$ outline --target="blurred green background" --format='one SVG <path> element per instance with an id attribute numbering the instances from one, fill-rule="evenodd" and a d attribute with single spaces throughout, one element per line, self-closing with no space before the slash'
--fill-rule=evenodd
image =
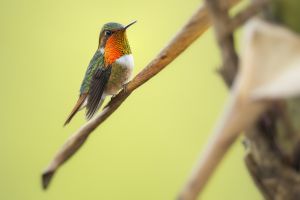
<path id="1" fill-rule="evenodd" d="M 63 129 L 62 125 L 77 99 L 79 87 L 88 63 L 97 47 L 99 30 L 104 23 L 114 21 L 126 24 L 135 19 L 139 21 L 127 32 L 135 59 L 134 75 L 143 68 L 173 36 L 201 3 L 197 0 L 184 1 L 180 0 L 163 0 L 141 1 L 135 0 L 117 1 L 87 0 L 83 1 L 65 0 L 58 1 L 42 0 L 0 0 L 0 88 L 1 92 L 0 115 L 0 200 L 80 200 L 84 199 L 129 200 L 162 200 L 173 199 L 187 178 L 207 140 L 225 100 L 227 91 L 222 81 L 215 73 L 216 68 L 220 62 L 219 55 L 212 31 L 208 31 L 177 59 L 158 75 L 133 93 L 120 108 L 99 128 L 95 131 L 81 150 L 66 164 L 56 174 L 48 191 L 41 190 L 40 174 L 67 138 L 84 123 L 84 112 L 79 113 L 68 127 Z M 201 199 L 215 200 L 224 199 L 236 199 L 251 200 L 262 199 L 248 174 L 243 162 L 244 151 L 240 139 L 229 152 L 207 187 Z"/>

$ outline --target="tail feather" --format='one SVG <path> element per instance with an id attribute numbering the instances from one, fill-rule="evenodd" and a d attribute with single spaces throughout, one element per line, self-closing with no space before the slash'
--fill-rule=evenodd
<path id="1" fill-rule="evenodd" d="M 81 108 L 84 103 L 87 96 L 87 93 L 85 94 L 80 95 L 80 96 L 76 104 L 72 110 L 64 124 L 65 127 L 72 119 L 75 115 Z"/>

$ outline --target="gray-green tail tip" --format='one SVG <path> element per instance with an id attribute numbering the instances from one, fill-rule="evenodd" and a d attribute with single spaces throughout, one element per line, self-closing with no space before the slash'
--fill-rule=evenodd
<path id="1" fill-rule="evenodd" d="M 47 171 L 43 173 L 42 176 L 42 186 L 45 191 L 48 187 L 54 174 L 54 171 Z"/>

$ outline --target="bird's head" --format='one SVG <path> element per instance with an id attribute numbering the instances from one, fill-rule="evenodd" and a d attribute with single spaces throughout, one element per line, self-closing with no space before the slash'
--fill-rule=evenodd
<path id="1" fill-rule="evenodd" d="M 125 26 L 124 26 L 118 23 L 108 23 L 104 25 L 100 33 L 99 40 L 99 47 L 98 47 L 100 51 L 103 51 L 104 55 L 104 59 L 106 64 L 111 64 L 115 62 L 116 60 L 124 55 L 131 54 L 131 52 L 129 44 L 127 39 L 126 32 L 127 28 L 137 22 L 135 21 Z"/>

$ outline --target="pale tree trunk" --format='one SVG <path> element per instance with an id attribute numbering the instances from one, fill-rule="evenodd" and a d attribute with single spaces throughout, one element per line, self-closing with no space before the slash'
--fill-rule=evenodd
<path id="1" fill-rule="evenodd" d="M 256 125 L 246 131 L 245 145 L 247 150 L 245 160 L 247 167 L 260 191 L 266 199 L 275 200 L 296 200 L 300 199 L 300 124 L 300 99 L 295 98 L 283 101 L 273 106 L 268 112 L 263 115 Z M 263 17 L 268 20 L 287 27 L 293 31 L 300 33 L 300 0 L 271 0 L 270 6 L 265 9 Z"/>

